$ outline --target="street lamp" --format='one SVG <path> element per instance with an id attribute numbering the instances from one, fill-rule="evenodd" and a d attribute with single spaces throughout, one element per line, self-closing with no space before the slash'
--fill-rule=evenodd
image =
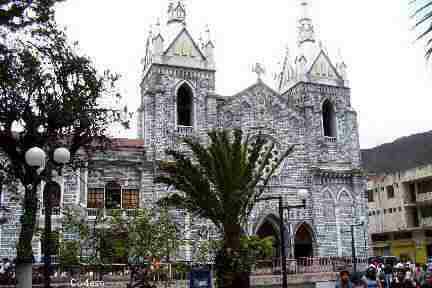
<path id="1" fill-rule="evenodd" d="M 50 162 L 46 163 L 48 158 L 44 150 L 38 147 L 34 147 L 25 152 L 25 160 L 28 165 L 35 168 L 40 172 L 45 166 L 47 170 L 47 179 L 43 193 L 45 197 L 44 206 L 45 204 L 45 216 L 44 239 L 44 279 L 46 288 L 50 288 L 50 272 L 49 270 L 51 257 L 50 256 L 49 241 L 51 233 L 51 225 L 52 195 L 50 195 L 55 189 L 59 189 L 58 183 L 52 180 L 52 173 L 58 165 L 63 165 L 69 162 L 70 158 L 70 153 L 68 149 L 64 148 L 58 148 L 53 151 L 53 162 L 49 166 Z"/>
<path id="2" fill-rule="evenodd" d="M 256 202 L 262 201 L 273 200 L 278 200 L 279 219 L 280 219 L 279 223 L 280 227 L 279 226 L 280 232 L 280 239 L 282 263 L 282 288 L 287 288 L 287 277 L 286 262 L 287 264 L 285 245 L 284 225 L 283 218 L 283 211 L 288 210 L 293 209 L 297 208 L 306 209 L 306 200 L 308 196 L 308 190 L 304 189 L 300 189 L 296 192 L 298 197 L 303 203 L 300 205 L 283 206 L 283 196 L 264 197 L 256 199 Z"/>
<path id="3" fill-rule="evenodd" d="M 105 236 L 105 230 L 107 230 L 111 228 L 110 224 L 108 223 L 106 223 L 106 218 L 102 218 L 101 221 L 103 222 L 96 224 L 95 229 L 97 230 L 101 230 L 101 237 L 97 234 L 96 237 L 98 237 L 99 243 L 98 251 L 95 252 L 99 253 L 100 267 L 101 267 L 99 273 L 99 281 L 102 281 L 103 279 L 103 272 L 104 264 L 102 252 L 102 249 L 105 248 L 103 244 L 101 243 L 106 244 L 106 241 L 104 240 Z M 100 233 L 98 232 L 97 232 L 96 233 Z"/>
<path id="4" fill-rule="evenodd" d="M 355 244 L 354 229 L 355 227 L 364 226 L 366 222 L 366 218 L 365 216 L 361 216 L 360 219 L 360 223 L 350 225 L 351 229 L 350 228 L 351 236 L 352 253 L 353 267 L 353 272 L 356 272 L 357 270 L 357 266 L 356 251 Z"/>

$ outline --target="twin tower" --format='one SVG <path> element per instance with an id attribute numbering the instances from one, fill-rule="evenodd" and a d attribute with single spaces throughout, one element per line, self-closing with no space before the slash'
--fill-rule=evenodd
<path id="1" fill-rule="evenodd" d="M 180 139 L 185 136 L 196 136 L 207 142 L 207 130 L 215 128 L 239 128 L 252 136 L 259 134 L 272 139 L 281 151 L 296 143 L 295 151 L 284 162 L 269 184 L 268 195 L 283 195 L 287 204 L 299 204 L 296 196 L 299 189 L 308 189 L 307 209 L 291 212 L 288 219 L 283 220 L 292 237 L 286 237 L 290 257 L 313 256 L 351 256 L 351 243 L 349 237 L 341 229 L 367 215 L 367 203 L 364 196 L 366 182 L 361 170 L 357 115 L 351 104 L 351 96 L 345 63 L 340 59 L 333 62 L 321 42 L 317 40 L 311 15 L 309 0 L 299 0 L 300 14 L 298 20 L 297 46 L 295 55 L 290 55 L 288 48 L 272 88 L 259 79 L 256 83 L 234 95 L 222 96 L 215 93 L 215 47 L 208 28 L 203 39 L 194 40 L 187 26 L 187 9 L 183 0 L 171 0 L 168 5 L 167 18 L 163 25 L 158 21 L 147 37 L 142 80 L 140 84 L 141 104 L 138 110 L 138 135 L 144 142 L 147 160 L 155 162 L 165 159 L 166 148 L 183 149 Z M 272 234 L 279 235 L 276 205 L 261 203 L 256 206 L 246 230 L 251 234 Z M 366 253 L 366 246 L 358 244 L 358 254 Z M 364 234 L 358 230 L 360 239 Z"/>

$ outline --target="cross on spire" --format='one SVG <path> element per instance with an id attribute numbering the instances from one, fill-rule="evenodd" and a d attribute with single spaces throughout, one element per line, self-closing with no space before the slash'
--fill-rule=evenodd
<path id="1" fill-rule="evenodd" d="M 265 70 L 264 66 L 260 63 L 257 62 L 252 68 L 252 72 L 253 72 L 257 74 L 257 78 L 259 82 L 261 80 L 261 76 L 265 74 Z"/>

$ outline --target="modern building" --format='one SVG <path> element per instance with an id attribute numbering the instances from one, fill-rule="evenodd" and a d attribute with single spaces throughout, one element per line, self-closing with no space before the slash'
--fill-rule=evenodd
<path id="1" fill-rule="evenodd" d="M 352 256 L 350 225 L 358 224 L 362 216 L 367 216 L 367 201 L 365 197 L 366 181 L 361 168 L 357 115 L 351 104 L 351 92 L 347 78 L 347 68 L 343 60 L 333 61 L 317 37 L 310 12 L 310 0 L 299 0 L 300 15 L 298 21 L 297 46 L 293 58 L 286 52 L 274 90 L 261 80 L 262 68 L 259 64 L 254 69 L 258 76 L 257 82 L 233 95 L 219 95 L 216 91 L 216 75 L 215 46 L 207 29 L 205 39 L 195 39 L 187 24 L 187 20 L 192 14 L 182 0 L 169 1 L 165 24 L 158 22 L 148 36 L 141 84 L 141 104 L 138 110 L 138 140 L 119 140 L 107 157 L 100 155 L 90 160 L 87 168 L 58 180 L 62 187 L 59 206 L 74 202 L 86 207 L 89 218 L 94 217 L 94 209 L 106 208 L 107 213 L 113 209 L 126 209 L 132 213 L 135 207 L 150 207 L 161 197 L 176 192 L 169 187 L 154 184 L 153 179 L 158 173 L 158 163 L 168 160 L 163 152 L 168 148 L 185 150 L 179 140 L 185 136 L 196 136 L 206 143 L 208 130 L 216 128 L 240 128 L 252 136 L 259 135 L 267 137 L 276 143 L 278 150 L 282 151 L 295 144 L 295 150 L 283 163 L 268 185 L 266 196 L 282 196 L 286 205 L 298 205 L 302 201 L 296 197 L 299 189 L 307 189 L 306 209 L 292 209 L 283 221 L 287 252 L 290 257 L 321 256 Z M 276 201 L 258 202 L 252 213 L 245 231 L 262 236 L 273 236 L 279 241 L 279 219 Z M 208 222 L 192 219 L 181 211 L 177 211 L 187 239 L 197 239 L 203 234 L 198 231 L 210 226 Z M 4 226 L 0 230 L 1 256 L 12 252 L 13 242 L 16 237 L 16 229 Z M 366 255 L 367 248 L 364 241 L 356 241 L 357 255 Z M 355 239 L 364 239 L 366 226 L 355 226 Z M 182 258 L 190 261 L 194 249 L 185 249 Z"/>
<path id="2" fill-rule="evenodd" d="M 406 261 L 415 261 L 419 263 L 426 263 L 428 258 L 432 256 L 432 164 L 426 164 L 430 153 L 422 154 L 422 146 L 427 145 L 431 139 L 431 132 L 403 138 L 393 143 L 388 144 L 363 152 L 365 160 L 365 168 L 374 173 L 369 176 L 367 188 L 369 215 L 370 254 L 377 256 L 397 256 Z M 417 157 L 422 159 L 417 161 Z"/>

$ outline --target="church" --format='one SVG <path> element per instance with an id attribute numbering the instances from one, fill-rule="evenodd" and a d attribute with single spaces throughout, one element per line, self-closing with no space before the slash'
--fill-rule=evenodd
<path id="1" fill-rule="evenodd" d="M 89 221 L 96 216 L 96 210 L 103 208 L 107 215 L 114 209 L 125 209 L 130 216 L 138 207 L 152 207 L 158 199 L 176 191 L 152 182 L 158 172 L 158 164 L 166 159 L 165 150 L 169 148 L 184 151 L 181 137 L 194 136 L 206 140 L 208 130 L 216 128 L 239 128 L 249 135 L 263 135 L 276 143 L 276 148 L 282 151 L 295 144 L 295 149 L 283 163 L 269 183 L 264 196 L 283 196 L 284 205 L 298 205 L 302 203 L 297 195 L 299 190 L 308 190 L 305 208 L 292 209 L 284 215 L 285 238 L 288 258 L 306 257 L 347 256 L 352 255 L 350 225 L 359 224 L 367 215 L 366 180 L 361 167 L 357 114 L 351 105 L 351 92 L 347 75 L 347 65 L 341 60 L 332 60 L 316 35 L 310 11 L 311 0 L 299 0 L 299 15 L 296 53 L 292 56 L 287 49 L 275 82 L 268 86 L 261 78 L 262 68 L 258 63 L 254 69 L 258 76 L 257 82 L 233 95 L 219 95 L 215 86 L 216 75 L 215 46 L 208 30 L 205 38 L 195 39 L 187 24 L 188 9 L 183 0 L 169 0 L 166 21 L 157 23 L 148 35 L 140 85 L 141 104 L 137 110 L 138 139 L 113 139 L 113 149 L 89 159 L 88 166 L 77 171 L 70 171 L 57 179 L 62 189 L 58 199 L 58 213 L 53 216 L 54 230 L 61 227 L 61 208 L 77 203 L 86 209 Z M 275 236 L 275 254 L 280 242 L 278 201 L 258 202 L 244 230 L 250 235 Z M 197 220 L 182 211 L 174 211 L 173 215 L 182 228 L 185 239 L 195 239 L 194 244 L 188 245 L 179 256 L 179 260 L 192 261 L 199 241 L 217 237 L 217 232 L 212 230 L 212 225 L 204 220 Z M 13 242 L 17 240 L 16 219 L 0 227 L 0 257 L 10 257 L 16 253 Z M 367 256 L 367 224 L 355 227 L 356 251 L 357 256 Z M 35 238 L 34 246 L 35 255 L 41 255 L 41 242 Z M 41 208 L 39 225 L 43 225 L 43 212 Z M 9 204 L 7 194 L 3 198 L 4 203 Z M 17 206 L 17 216 L 21 212 Z"/>

